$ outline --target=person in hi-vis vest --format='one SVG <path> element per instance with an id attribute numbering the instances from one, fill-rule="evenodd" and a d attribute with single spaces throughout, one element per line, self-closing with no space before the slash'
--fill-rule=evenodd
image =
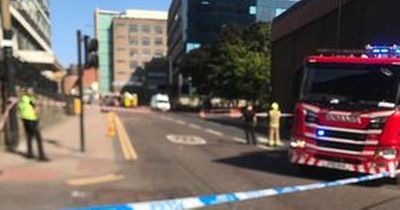
<path id="1" fill-rule="evenodd" d="M 38 157 L 40 161 L 49 161 L 45 154 L 43 147 L 43 142 L 40 130 L 39 129 L 39 120 L 36 108 L 35 99 L 33 95 L 33 88 L 24 88 L 22 91 L 22 95 L 18 103 L 19 114 L 22 119 L 24 127 L 26 132 L 27 142 L 27 153 L 26 158 L 34 158 L 33 150 L 32 145 L 34 137 L 37 142 L 39 157 Z"/>
<path id="2" fill-rule="evenodd" d="M 281 112 L 280 112 L 278 103 L 274 102 L 271 106 L 272 109 L 270 110 L 268 114 L 269 118 L 269 146 L 273 147 L 274 146 L 281 146 L 282 144 L 280 138 L 280 124 Z"/>

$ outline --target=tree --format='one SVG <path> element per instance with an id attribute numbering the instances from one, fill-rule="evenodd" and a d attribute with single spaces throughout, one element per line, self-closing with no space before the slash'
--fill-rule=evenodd
<path id="1" fill-rule="evenodd" d="M 181 71 L 185 77 L 192 77 L 193 86 L 197 88 L 197 94 L 208 95 L 211 91 L 213 87 L 210 82 L 209 77 L 211 74 L 208 64 L 210 59 L 211 48 L 207 47 L 201 47 L 203 48 L 196 49 L 185 55 L 182 60 L 180 66 Z"/>
<path id="2" fill-rule="evenodd" d="M 224 41 L 218 44 L 218 46 L 213 56 L 212 62 L 209 65 L 213 71 L 215 80 L 216 91 L 217 95 L 231 99 L 242 98 L 254 101 L 260 99 L 263 95 L 267 94 L 266 84 L 270 83 L 270 62 L 269 39 L 269 25 L 262 23 L 258 23 L 239 33 L 232 33 L 238 35 L 237 38 L 231 34 L 228 39 L 219 39 Z M 228 27 L 227 31 L 236 31 L 236 29 L 229 29 Z M 224 36 L 224 31 L 221 35 Z"/>
<path id="3" fill-rule="evenodd" d="M 257 23 L 245 29 L 234 25 L 227 25 L 223 27 L 219 38 L 216 44 L 212 46 L 206 46 L 192 51 L 183 57 L 180 68 L 185 77 L 192 77 L 193 84 L 197 89 L 199 94 L 219 96 L 228 99 L 238 99 L 240 98 L 255 101 L 267 96 L 268 93 L 267 86 L 270 82 L 270 49 L 269 45 L 270 33 L 270 28 L 268 24 L 264 23 Z"/>

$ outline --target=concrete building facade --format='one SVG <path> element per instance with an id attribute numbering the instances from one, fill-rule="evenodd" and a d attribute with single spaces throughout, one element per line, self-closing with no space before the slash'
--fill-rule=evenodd
<path id="1" fill-rule="evenodd" d="M 52 49 L 51 42 L 51 25 L 49 4 L 49 0 L 12 0 L 10 6 L 10 11 L 12 16 L 13 34 L 13 42 L 14 56 L 21 62 L 27 63 L 41 71 L 47 70 L 54 71 L 62 70 L 62 67 L 59 63 Z M 1 32 L 0 37 L 0 41 L 4 40 Z"/>
<path id="2" fill-rule="evenodd" d="M 99 81 L 100 91 L 104 93 L 114 91 L 119 91 L 122 87 L 131 83 L 132 76 L 137 68 L 142 66 L 154 57 L 161 57 L 166 55 L 166 29 L 167 13 L 159 11 L 133 10 L 126 10 L 125 12 L 109 11 L 97 9 L 95 13 L 96 38 L 99 40 Z"/>
<path id="3" fill-rule="evenodd" d="M 160 58 L 166 56 L 167 46 L 167 34 L 166 30 L 167 12 L 128 10 L 125 14 L 114 18 L 113 21 L 113 70 L 114 68 L 113 76 L 114 80 L 113 84 L 114 90 L 120 90 L 123 86 L 130 85 L 136 85 L 141 86 L 142 84 L 137 82 L 139 78 L 135 78 L 135 73 L 138 67 L 143 68 L 145 64 L 154 58 Z"/>

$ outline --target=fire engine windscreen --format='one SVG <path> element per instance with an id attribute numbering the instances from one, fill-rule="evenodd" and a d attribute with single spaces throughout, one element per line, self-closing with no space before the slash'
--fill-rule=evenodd
<path id="1" fill-rule="evenodd" d="M 382 103 L 387 104 L 393 104 L 397 103 L 397 95 L 399 83 L 400 68 L 396 66 L 371 65 L 331 64 L 313 64 L 308 67 L 305 72 L 305 77 L 303 91 L 301 96 L 302 100 L 313 102 L 336 104 L 367 104 L 370 106 L 377 106 Z"/>

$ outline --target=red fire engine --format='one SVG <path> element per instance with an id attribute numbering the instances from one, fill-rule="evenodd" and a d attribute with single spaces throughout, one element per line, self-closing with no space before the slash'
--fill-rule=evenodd
<path id="1" fill-rule="evenodd" d="M 387 47 L 377 47 L 367 46 L 367 50 L 358 51 L 351 51 L 347 50 L 334 52 L 324 50 L 318 55 L 306 58 L 304 68 L 299 100 L 295 108 L 294 126 L 292 130 L 291 147 L 289 151 L 289 156 L 292 163 L 297 164 L 302 168 L 311 166 L 329 168 L 371 174 L 389 172 L 394 175 L 399 165 L 400 155 L 400 98 L 400 47 L 395 46 Z"/>

